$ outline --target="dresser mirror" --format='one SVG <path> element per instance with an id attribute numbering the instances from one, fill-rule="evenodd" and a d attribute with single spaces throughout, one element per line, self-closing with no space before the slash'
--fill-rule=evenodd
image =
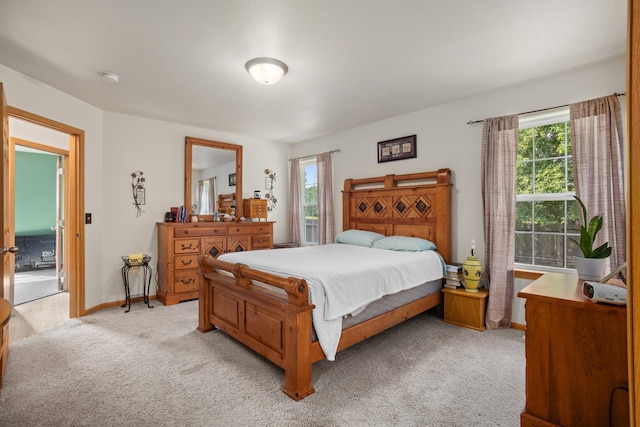
<path id="1" fill-rule="evenodd" d="M 187 210 L 187 222 L 194 214 L 199 220 L 212 221 L 217 210 L 221 215 L 235 210 L 235 218 L 237 222 L 242 215 L 242 146 L 233 144 L 190 137 L 185 138 L 185 182 L 184 205 Z M 225 198 L 225 209 L 218 209 L 218 201 L 220 197 Z M 235 200 L 235 208 L 228 208 L 234 204 L 228 200 Z"/>

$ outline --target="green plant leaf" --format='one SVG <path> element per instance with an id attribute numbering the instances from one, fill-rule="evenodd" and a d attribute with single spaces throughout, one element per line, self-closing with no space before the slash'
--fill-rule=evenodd
<path id="1" fill-rule="evenodd" d="M 574 197 L 578 202 L 582 211 L 582 223 L 580 229 L 580 238 L 579 243 L 571 237 L 571 240 L 579 246 L 585 258 L 605 258 L 611 255 L 612 248 L 606 243 L 605 243 L 594 250 L 593 248 L 598 232 L 603 228 L 603 215 L 596 215 L 589 220 L 586 207 L 579 197 L 575 196 Z"/>
<path id="2" fill-rule="evenodd" d="M 605 243 L 594 250 L 593 250 L 590 257 L 588 258 L 606 258 L 610 256 L 612 251 L 612 248 L 608 246 L 608 243 Z"/>

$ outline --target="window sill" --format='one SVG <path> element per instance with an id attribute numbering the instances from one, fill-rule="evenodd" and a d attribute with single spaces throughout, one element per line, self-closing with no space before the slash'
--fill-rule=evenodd
<path id="1" fill-rule="evenodd" d="M 514 277 L 517 278 L 531 280 L 535 280 L 542 276 L 545 272 L 529 270 L 521 269 L 515 269 L 514 273 Z"/>

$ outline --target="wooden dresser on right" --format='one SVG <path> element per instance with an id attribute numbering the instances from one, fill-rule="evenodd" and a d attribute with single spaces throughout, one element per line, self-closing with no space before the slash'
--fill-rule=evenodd
<path id="1" fill-rule="evenodd" d="M 526 368 L 526 405 L 521 417 L 521 426 L 616 426 L 629 425 L 629 406 L 627 352 L 627 321 L 626 307 L 592 302 L 582 294 L 582 282 L 574 275 L 558 273 L 546 273 L 519 292 L 518 296 L 526 299 L 526 334 L 525 338 Z"/>

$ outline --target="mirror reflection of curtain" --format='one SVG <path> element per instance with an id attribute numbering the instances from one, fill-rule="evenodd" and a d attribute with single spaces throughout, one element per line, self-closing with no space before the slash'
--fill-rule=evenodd
<path id="1" fill-rule="evenodd" d="M 217 190 L 217 182 L 216 177 L 214 177 L 209 179 L 209 214 L 213 214 L 216 210 Z"/>
<path id="2" fill-rule="evenodd" d="M 202 180 L 198 181 L 198 214 L 212 214 L 216 211 L 217 189 L 216 176 L 206 180 Z"/>
<path id="3" fill-rule="evenodd" d="M 191 212 L 193 213 L 202 214 L 203 200 L 204 182 L 206 181 L 202 180 L 198 180 L 198 189 L 196 197 L 196 208 L 195 212 Z"/>

